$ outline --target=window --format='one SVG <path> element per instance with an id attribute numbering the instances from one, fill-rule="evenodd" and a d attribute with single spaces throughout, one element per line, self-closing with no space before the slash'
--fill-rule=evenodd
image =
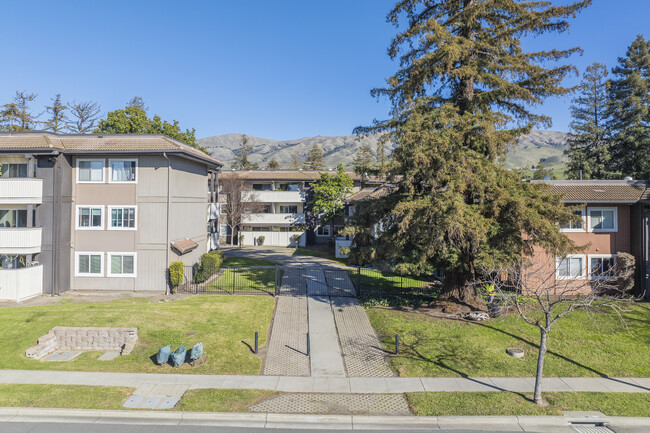
<path id="1" fill-rule="evenodd" d="M 270 191 L 272 190 L 272 186 L 269 182 L 268 184 L 252 184 L 252 189 L 255 191 Z"/>
<path id="2" fill-rule="evenodd" d="M 119 207 L 109 206 L 110 220 L 111 221 L 109 229 L 115 230 L 116 229 L 136 229 L 136 207 Z"/>
<path id="3" fill-rule="evenodd" d="M 277 188 L 278 191 L 299 191 L 299 185 L 296 183 L 287 183 L 285 184 L 279 184 Z"/>
<path id="4" fill-rule="evenodd" d="M 585 255 L 570 255 L 564 258 L 556 258 L 556 279 L 581 279 L 585 278 Z"/>
<path id="5" fill-rule="evenodd" d="M 109 265 L 108 276 L 119 277 L 136 277 L 136 253 L 109 253 Z"/>
<path id="6" fill-rule="evenodd" d="M 103 276 L 103 253 L 87 252 L 76 252 L 76 276 Z"/>
<path id="7" fill-rule="evenodd" d="M 616 255 L 589 255 L 589 272 L 590 278 L 595 279 L 602 279 L 613 278 L 615 275 L 615 265 Z"/>
<path id="8" fill-rule="evenodd" d="M 24 268 L 26 265 L 26 255 L 0 255 L 0 269 L 13 269 Z"/>
<path id="9" fill-rule="evenodd" d="M 137 159 L 109 159 L 109 166 L 110 171 L 109 182 L 112 183 L 135 183 L 137 179 L 136 177 L 137 165 Z"/>
<path id="10" fill-rule="evenodd" d="M 326 226 L 324 226 L 318 227 L 317 232 L 317 236 L 330 236 L 330 226 L 328 225 Z"/>
<path id="11" fill-rule="evenodd" d="M 223 236 L 230 236 L 232 232 L 231 229 L 231 227 L 226 224 L 221 224 L 220 227 L 220 235 Z"/>
<path id="12" fill-rule="evenodd" d="M 27 210 L 15 209 L 11 209 L 9 210 L 0 210 L 0 228 L 21 227 L 27 227 Z"/>
<path id="13" fill-rule="evenodd" d="M 255 232 L 262 232 L 271 231 L 271 228 L 269 227 L 252 227 L 252 231 Z"/>
<path id="14" fill-rule="evenodd" d="M 589 230 L 595 232 L 617 232 L 617 208 L 589 208 L 588 212 L 589 218 Z"/>
<path id="15" fill-rule="evenodd" d="M 280 205 L 279 208 L 279 213 L 298 213 L 298 206 L 296 205 Z"/>
<path id="16" fill-rule="evenodd" d="M 27 178 L 27 167 L 28 167 L 27 163 L 2 163 L 0 167 L 0 178 Z"/>
<path id="17" fill-rule="evenodd" d="M 568 224 L 561 227 L 561 232 L 581 232 L 585 231 L 585 223 L 584 225 L 585 213 L 583 208 L 579 210 L 574 210 L 573 214 L 581 218 L 580 222 L 572 222 Z"/>
<path id="18" fill-rule="evenodd" d="M 81 159 L 77 161 L 77 183 L 103 183 L 104 181 L 103 175 L 104 171 L 104 160 L 100 159 Z"/>
<path id="19" fill-rule="evenodd" d="M 89 206 L 77 206 L 77 229 L 96 230 L 103 229 L 103 207 L 95 206 L 97 207 Z"/>

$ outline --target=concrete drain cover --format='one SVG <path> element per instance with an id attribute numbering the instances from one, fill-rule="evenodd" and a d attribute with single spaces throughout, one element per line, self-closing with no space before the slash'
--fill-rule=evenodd
<path id="1" fill-rule="evenodd" d="M 70 351 L 68 352 L 56 352 L 50 355 L 49 355 L 42 360 L 46 361 L 69 361 L 75 358 L 81 354 L 83 352 L 79 351 Z"/>
<path id="2" fill-rule="evenodd" d="M 576 425 L 571 425 L 575 431 L 579 433 L 614 433 L 614 431 L 606 427 L 592 424 Z"/>
<path id="3" fill-rule="evenodd" d="M 159 410 L 166 409 L 172 409 L 180 400 L 187 389 L 189 389 L 189 385 L 179 384 L 150 384 L 144 383 L 134 390 L 133 394 L 123 403 L 123 407 L 145 409 L 155 409 Z"/>
<path id="4" fill-rule="evenodd" d="M 348 415 L 385 415 L 400 416 L 411 415 L 407 402 L 402 394 L 345 394 L 325 393 L 321 394 L 315 393 L 289 393 L 270 398 L 250 407 L 251 412 L 298 414 L 325 414 Z"/>

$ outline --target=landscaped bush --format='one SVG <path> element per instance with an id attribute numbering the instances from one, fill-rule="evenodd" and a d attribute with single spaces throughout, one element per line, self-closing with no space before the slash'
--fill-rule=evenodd
<path id="1" fill-rule="evenodd" d="M 259 246 L 263 246 L 265 240 L 265 236 L 259 236 L 258 239 L 258 244 Z"/>
<path id="2" fill-rule="evenodd" d="M 207 253 L 201 256 L 200 263 L 196 266 L 194 275 L 193 279 L 195 283 L 202 283 L 206 281 L 213 275 L 217 272 L 221 264 L 222 260 L 220 255 Z"/>
<path id="3" fill-rule="evenodd" d="M 213 250 L 208 253 L 208 254 L 214 256 L 217 260 L 217 267 L 221 267 L 222 263 L 223 265 L 224 257 L 224 252 L 220 250 Z"/>
<path id="4" fill-rule="evenodd" d="M 179 261 L 175 261 L 177 262 L 172 262 L 169 268 L 169 281 L 173 291 L 175 289 L 182 284 L 184 276 L 184 263 Z"/>

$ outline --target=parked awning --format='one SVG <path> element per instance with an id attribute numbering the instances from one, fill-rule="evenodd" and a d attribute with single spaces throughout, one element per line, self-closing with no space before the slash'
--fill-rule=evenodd
<path id="1" fill-rule="evenodd" d="M 182 239 L 172 243 L 171 246 L 175 251 L 182 255 L 192 251 L 198 247 L 197 243 L 189 239 Z"/>

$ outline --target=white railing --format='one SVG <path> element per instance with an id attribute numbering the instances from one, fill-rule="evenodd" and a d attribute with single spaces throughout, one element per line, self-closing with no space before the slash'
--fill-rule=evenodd
<path id="1" fill-rule="evenodd" d="M 38 227 L 39 228 L 0 228 L 0 254 L 30 254 L 39 253 L 41 249 L 42 228 Z"/>
<path id="2" fill-rule="evenodd" d="M 42 179 L 32 178 L 2 178 L 0 181 L 0 204 L 41 204 L 42 202 L 43 184 Z"/>
<path id="3" fill-rule="evenodd" d="M 0 269 L 0 300 L 6 300 L 20 302 L 38 295 L 42 294 L 43 290 L 43 265 L 38 265 L 17 269 Z"/>
<path id="4" fill-rule="evenodd" d="M 249 214 L 245 216 L 243 223 L 246 224 L 255 224 L 278 225 L 301 225 L 305 223 L 305 213 L 257 213 L 255 214 Z"/>
<path id="5" fill-rule="evenodd" d="M 246 191 L 242 193 L 242 201 L 250 201 L 249 198 L 254 197 L 258 202 L 267 203 L 305 203 L 305 193 L 302 191 Z"/>
<path id="6" fill-rule="evenodd" d="M 239 235 L 243 235 L 243 245 L 246 246 L 260 245 L 258 240 L 260 236 L 264 236 L 263 246 L 280 246 L 284 247 L 291 246 L 295 246 L 293 239 L 293 235 L 300 235 L 298 242 L 300 247 L 304 247 L 306 242 L 306 236 L 304 232 L 289 232 L 267 231 L 241 231 Z"/>
<path id="7" fill-rule="evenodd" d="M 208 216 L 207 218 L 209 222 L 209 220 L 218 219 L 219 217 L 219 207 L 218 203 L 209 203 L 208 206 Z"/>

